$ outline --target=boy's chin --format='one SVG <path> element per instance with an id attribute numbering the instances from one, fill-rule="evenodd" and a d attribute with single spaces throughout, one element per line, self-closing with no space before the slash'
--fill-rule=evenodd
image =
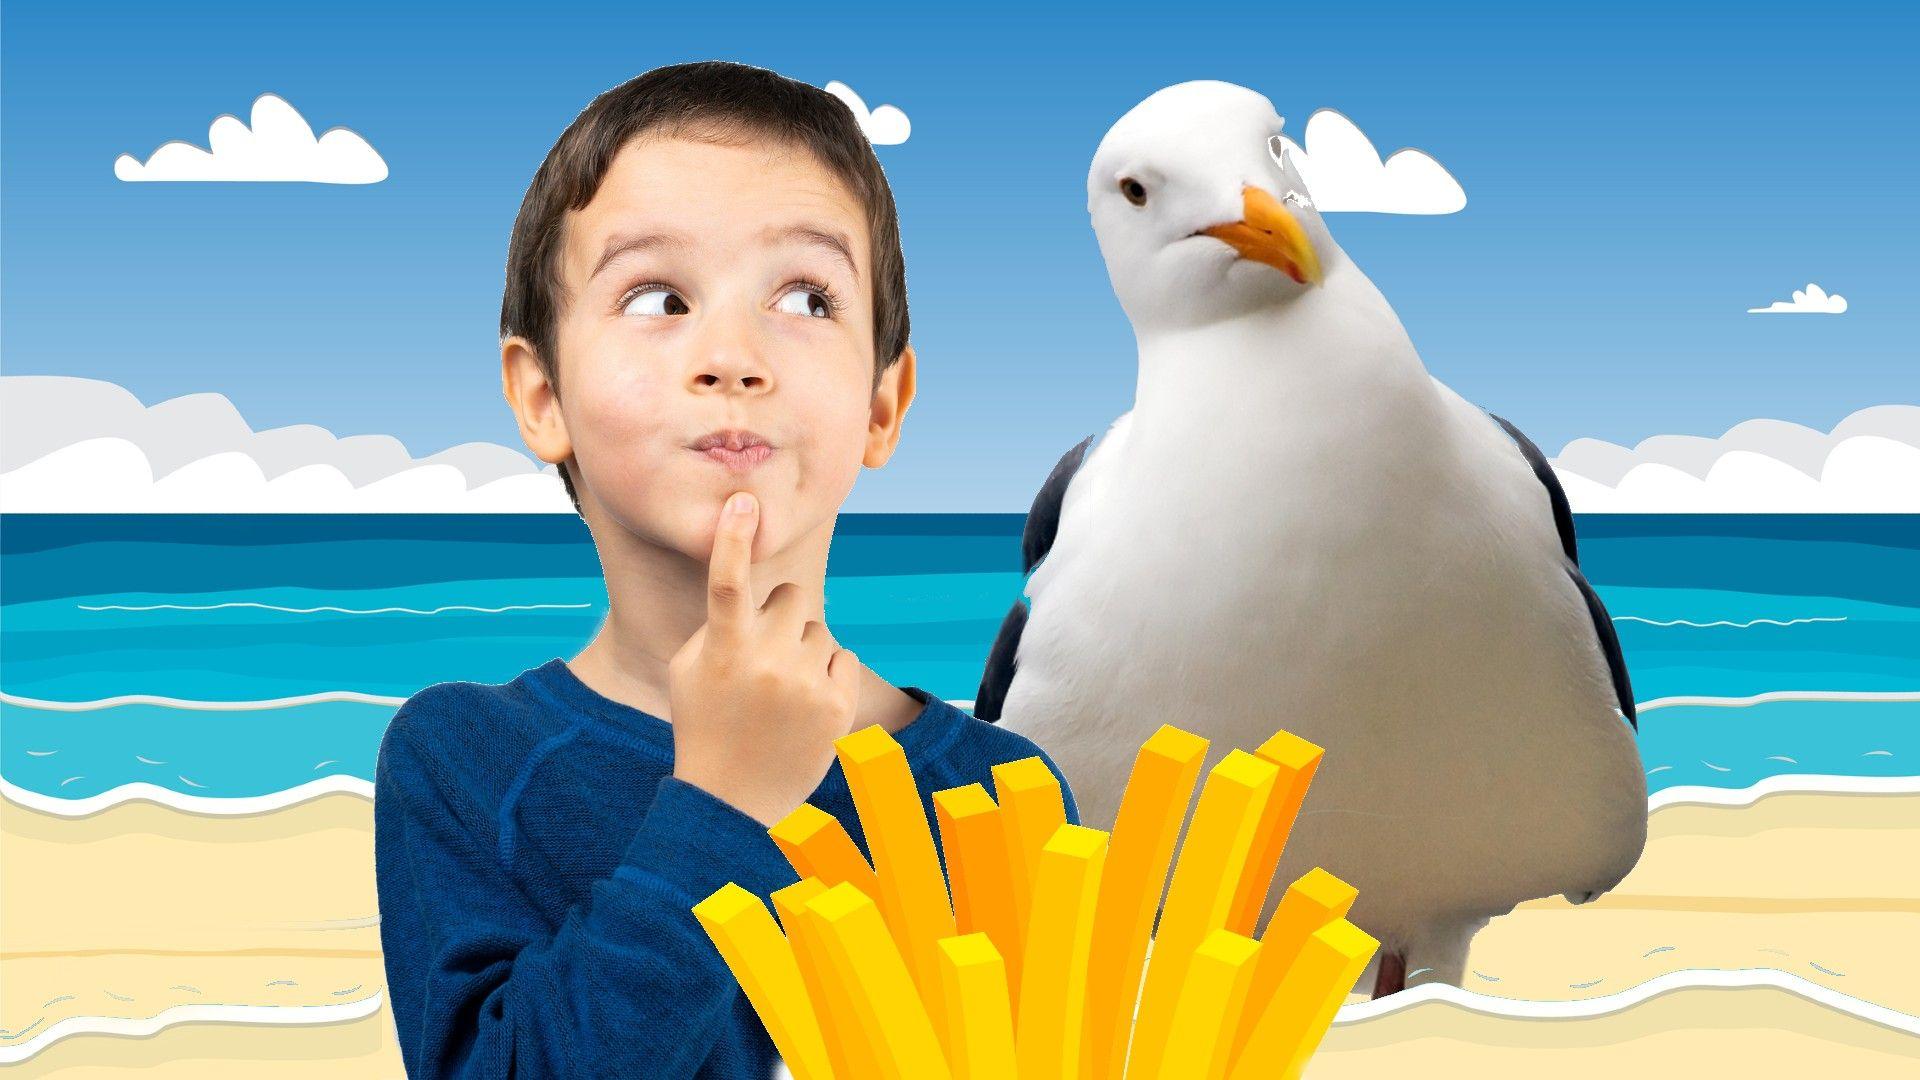
<path id="1" fill-rule="evenodd" d="M 716 499 L 692 498 L 670 509 L 645 502 L 630 508 L 607 508 L 613 524 L 619 526 L 632 542 L 664 551 L 674 551 L 692 562 L 706 565 L 710 563 L 726 494 Z M 772 549 L 771 522 L 766 504 L 762 501 L 750 556 L 752 562 L 762 561 Z"/>
<path id="2" fill-rule="evenodd" d="M 690 519 L 683 522 L 684 533 L 692 536 L 690 556 L 701 562 L 709 561 L 714 539 L 718 530 L 726 496 L 722 496 L 719 500 L 711 503 L 701 501 L 690 513 Z M 750 558 L 755 562 L 761 561 L 772 550 L 773 530 L 780 524 L 772 507 L 763 499 L 759 502 L 757 527 L 754 532 Z"/>

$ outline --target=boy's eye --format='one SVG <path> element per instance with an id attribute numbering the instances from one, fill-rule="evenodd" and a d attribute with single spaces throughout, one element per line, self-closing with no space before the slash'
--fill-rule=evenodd
<path id="1" fill-rule="evenodd" d="M 663 287 L 649 287 L 633 295 L 627 303 L 624 313 L 640 315 L 678 315 L 687 313 L 689 309 L 684 300 L 671 290 Z"/>
<path id="2" fill-rule="evenodd" d="M 831 314 L 831 306 L 825 297 L 815 290 L 802 287 L 795 287 L 782 295 L 778 302 L 779 309 L 788 313 L 828 318 Z"/>

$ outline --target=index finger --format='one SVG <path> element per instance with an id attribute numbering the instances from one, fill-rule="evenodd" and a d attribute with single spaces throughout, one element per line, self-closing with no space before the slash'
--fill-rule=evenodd
<path id="1" fill-rule="evenodd" d="M 725 505 L 717 523 L 709 565 L 708 624 L 722 633 L 734 633 L 743 629 L 753 610 L 749 571 L 752 542 L 757 528 L 757 501 L 751 493 L 742 491 L 734 494 Z"/>

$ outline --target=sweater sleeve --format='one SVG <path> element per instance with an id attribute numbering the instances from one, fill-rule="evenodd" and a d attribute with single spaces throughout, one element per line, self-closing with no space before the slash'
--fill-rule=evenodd
<path id="1" fill-rule="evenodd" d="M 588 897 L 570 909 L 558 929 L 551 928 L 497 855 L 493 814 L 448 778 L 445 765 L 389 731 L 376 768 L 376 864 L 383 946 L 396 1027 L 407 1072 L 413 1078 L 619 1075 L 667 1078 L 693 1077 L 734 1017 L 739 984 L 690 909 L 730 879 L 762 897 L 796 878 L 760 822 L 691 784 L 667 776 L 614 871 L 593 883 Z"/>

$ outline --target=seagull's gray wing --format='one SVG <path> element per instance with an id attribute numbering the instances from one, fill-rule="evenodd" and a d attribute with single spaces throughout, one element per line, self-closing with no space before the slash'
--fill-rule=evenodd
<path id="1" fill-rule="evenodd" d="M 1049 552 L 1058 529 L 1062 504 L 1068 488 L 1096 437 L 1090 435 L 1063 454 L 1039 489 L 1025 520 L 1022 539 L 1023 573 L 1030 574 Z M 1017 647 L 1027 619 L 1028 611 L 1024 597 L 1016 597 L 1003 622 L 988 657 L 972 711 L 977 718 L 990 722 L 997 721 L 1013 678 Z"/>
<path id="2" fill-rule="evenodd" d="M 1612 683 L 1621 710 L 1637 732 L 1637 717 L 1628 672 L 1612 620 L 1603 603 L 1579 568 L 1575 533 L 1570 505 L 1554 471 L 1539 448 L 1510 422 L 1499 416 L 1489 413 L 1515 443 L 1546 490 L 1565 559 L 1567 572 L 1583 596 L 1600 645 L 1610 668 Z"/>

